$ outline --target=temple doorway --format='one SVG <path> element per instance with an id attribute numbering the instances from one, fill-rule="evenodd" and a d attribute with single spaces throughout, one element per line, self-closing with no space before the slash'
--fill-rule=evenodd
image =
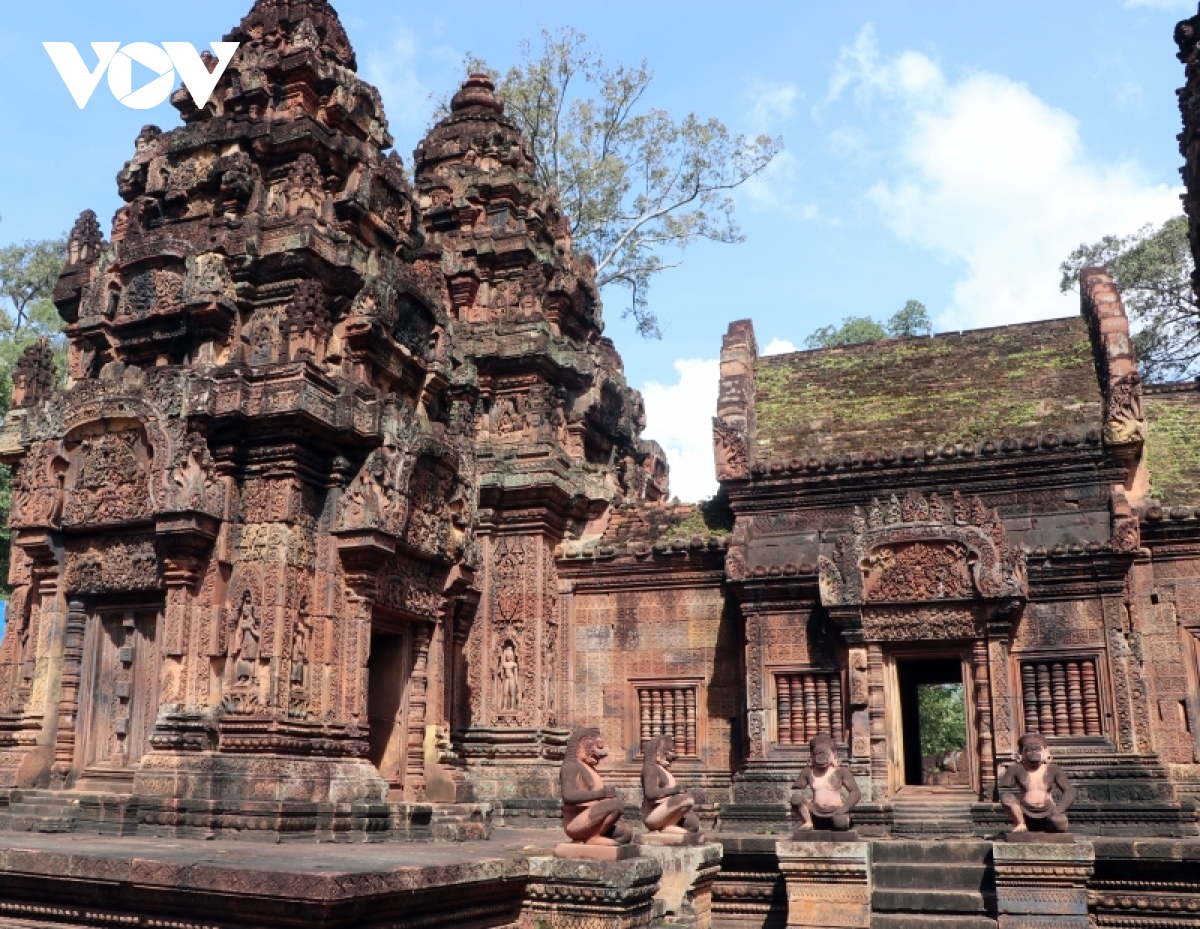
<path id="1" fill-rule="evenodd" d="M 409 631 L 402 626 L 386 627 L 372 629 L 368 674 L 367 706 L 369 730 L 369 758 L 389 785 L 389 795 L 398 796 L 402 795 L 407 757 L 408 727 L 408 685 L 412 666 Z"/>
<path id="2" fill-rule="evenodd" d="M 970 790 L 973 784 L 973 764 L 969 707 L 970 697 L 966 669 L 961 655 L 932 657 L 898 656 L 894 663 L 894 698 L 892 705 L 898 718 L 893 718 L 891 728 L 896 743 L 893 755 L 893 783 L 896 788 L 948 789 L 955 792 Z"/>

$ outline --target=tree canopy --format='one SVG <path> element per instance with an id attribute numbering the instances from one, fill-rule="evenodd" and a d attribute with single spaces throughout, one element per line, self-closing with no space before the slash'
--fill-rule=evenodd
<path id="1" fill-rule="evenodd" d="M 42 335 L 48 337 L 55 350 L 56 362 L 60 374 L 64 369 L 66 340 L 61 333 L 62 322 L 51 299 L 54 286 L 65 262 L 66 244 L 65 239 L 29 241 L 0 248 L 0 413 L 6 412 L 11 394 L 11 374 L 13 365 L 26 347 Z"/>
<path id="2" fill-rule="evenodd" d="M 920 749 L 922 755 L 926 756 L 964 749 L 966 745 L 966 725 L 963 684 L 924 684 L 918 686 L 918 706 Z"/>
<path id="3" fill-rule="evenodd" d="M 1200 306 L 1192 285 L 1193 260 L 1189 245 L 1187 217 L 1177 216 L 1156 229 L 1149 223 L 1130 236 L 1106 236 L 1093 244 L 1080 244 L 1060 266 L 1062 292 L 1078 290 L 1080 273 L 1084 267 L 1106 266 L 1120 290 L 1134 330 L 1133 338 L 1143 379 L 1151 382 L 1179 379 L 1196 373 L 1200 352 Z"/>
<path id="4" fill-rule="evenodd" d="M 632 316 L 644 337 L 661 337 L 660 321 L 646 298 L 653 277 L 681 263 L 680 252 L 697 240 L 731 243 L 743 241 L 730 192 L 763 171 L 782 147 L 782 139 L 762 135 L 752 138 L 733 134 L 719 119 L 700 119 L 693 112 L 678 120 L 665 110 L 643 105 L 653 76 L 645 60 L 635 66 L 609 66 L 581 32 L 566 28 L 542 32 L 540 48 L 523 42 L 520 62 L 501 76 L 480 59 L 468 55 L 467 68 L 494 76 L 508 112 L 530 140 L 541 184 L 556 194 L 569 218 L 576 248 L 590 253 L 596 261 L 598 285 L 618 285 L 629 291 L 629 302 L 622 316 Z"/>
<path id="5" fill-rule="evenodd" d="M 805 338 L 805 346 L 811 349 L 853 344 L 880 339 L 931 335 L 932 326 L 927 309 L 920 301 L 909 299 L 904 307 L 891 316 L 885 324 L 866 316 L 849 316 L 844 318 L 840 324 L 821 327 Z"/>

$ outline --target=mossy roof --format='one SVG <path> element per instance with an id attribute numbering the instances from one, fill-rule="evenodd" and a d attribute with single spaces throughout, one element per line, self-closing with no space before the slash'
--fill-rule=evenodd
<path id="1" fill-rule="evenodd" d="M 1101 426 L 1103 400 L 1086 324 L 1082 316 L 915 338 L 894 339 L 759 358 L 756 370 L 756 457 L 763 460 L 850 453 L 887 448 L 919 447 L 1054 432 L 1084 432 Z"/>
<path id="2" fill-rule="evenodd" d="M 1147 388 L 1143 403 L 1147 424 L 1147 437 L 1145 447 L 1145 461 L 1150 477 L 1150 496 L 1157 499 L 1165 506 L 1200 504 L 1200 392 L 1193 381 L 1184 384 Z"/>

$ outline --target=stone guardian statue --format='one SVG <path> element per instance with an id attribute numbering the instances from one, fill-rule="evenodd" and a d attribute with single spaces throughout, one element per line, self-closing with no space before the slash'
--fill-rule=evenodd
<path id="1" fill-rule="evenodd" d="M 1042 734 L 1031 732 L 1021 736 L 1018 747 L 1019 760 L 1006 768 L 998 783 L 1001 802 L 1014 827 L 1012 832 L 1018 834 L 1031 831 L 1055 833 L 1067 833 L 1069 825 L 1066 812 L 1076 798 L 1077 792 L 1060 766 L 1051 762 L 1048 744 Z M 1052 792 L 1056 787 L 1060 792 L 1060 800 L 1055 802 Z"/>
<path id="2" fill-rule="evenodd" d="M 647 740 L 643 745 L 644 761 L 642 772 L 642 788 L 644 798 L 641 811 L 643 823 L 650 832 L 680 835 L 699 832 L 700 825 L 698 817 L 693 811 L 695 800 L 676 780 L 669 768 L 677 757 L 672 737 L 668 735 L 661 735 Z"/>
<path id="3" fill-rule="evenodd" d="M 560 774 L 563 828 L 572 843 L 599 846 L 629 845 L 633 837 L 632 828 L 620 821 L 623 813 L 623 802 L 613 789 L 605 786 L 597 768 L 601 760 L 608 756 L 599 729 L 592 727 L 576 729 L 568 741 Z"/>
<path id="4" fill-rule="evenodd" d="M 861 791 L 849 769 L 839 766 L 836 747 L 833 738 L 826 734 L 819 734 L 810 741 L 810 764 L 800 772 L 792 788 L 791 803 L 800 821 L 798 831 L 816 830 L 847 831 L 851 826 L 850 812 L 861 799 Z"/>

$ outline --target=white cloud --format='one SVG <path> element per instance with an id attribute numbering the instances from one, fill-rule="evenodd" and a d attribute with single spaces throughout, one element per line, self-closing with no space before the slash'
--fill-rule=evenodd
<path id="1" fill-rule="evenodd" d="M 368 47 L 363 52 L 362 77 L 380 90 L 388 122 L 394 128 L 421 130 L 433 109 L 430 91 L 417 76 L 418 43 L 416 35 L 401 22 L 396 27 L 390 42 L 382 48 Z"/>
<path id="2" fill-rule="evenodd" d="M 844 50 L 833 74 L 827 101 L 833 102 L 850 89 L 860 105 L 870 108 L 876 101 L 899 114 L 897 135 L 891 141 L 899 174 L 874 184 L 867 194 L 897 236 L 964 267 L 952 290 L 952 303 L 936 319 L 938 330 L 996 325 L 1074 313 L 1075 301 L 1058 293 L 1058 264 L 1077 245 L 1111 234 L 1128 234 L 1148 222 L 1159 223 L 1179 212 L 1178 191 L 1165 184 L 1150 182 L 1135 163 L 1099 161 L 1085 150 L 1075 118 L 1039 99 L 1025 84 L 994 73 L 972 72 L 957 80 L 948 79 L 934 61 L 911 50 L 889 60 L 880 56 L 870 25 L 861 31 L 853 47 Z"/>
<path id="3" fill-rule="evenodd" d="M 666 452 L 670 468 L 670 493 L 684 501 L 695 502 L 713 495 L 718 488 L 713 455 L 711 421 L 716 411 L 719 385 L 719 362 L 715 359 L 680 359 L 673 363 L 679 378 L 675 384 L 665 384 L 649 381 L 642 388 L 647 418 L 645 437 L 657 440 Z"/>
<path id="4" fill-rule="evenodd" d="M 797 347 L 791 342 L 787 340 L 779 338 L 773 338 L 760 353 L 763 356 L 792 353 L 798 351 Z"/>
<path id="5" fill-rule="evenodd" d="M 777 132 L 780 124 L 789 121 L 794 113 L 796 100 L 804 95 L 795 84 L 751 80 L 746 95 L 751 102 L 750 119 L 757 130 L 765 132 Z"/>

